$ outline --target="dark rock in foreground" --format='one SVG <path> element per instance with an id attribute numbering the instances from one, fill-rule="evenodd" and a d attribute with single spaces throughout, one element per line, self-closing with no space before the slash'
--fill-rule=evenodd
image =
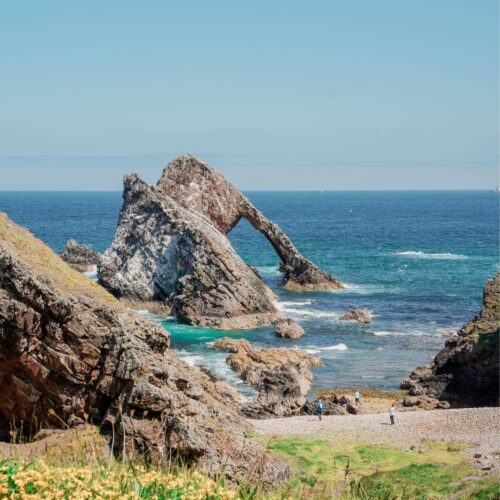
<path id="1" fill-rule="evenodd" d="M 330 395 L 321 398 L 324 406 L 323 415 L 338 415 L 357 414 L 358 410 L 346 397 L 346 403 L 341 405 L 340 400 L 336 395 Z M 317 399 L 311 401 L 307 401 L 301 410 L 301 414 L 306 415 L 316 415 L 316 402 L 319 400 Z"/>
<path id="2" fill-rule="evenodd" d="M 112 433 L 116 452 L 135 450 L 161 462 L 163 456 L 178 455 L 187 463 L 198 466 L 211 476 L 224 474 L 232 480 L 246 480 L 250 477 L 261 478 L 265 484 L 274 484 L 290 477 L 288 467 L 261 447 L 248 441 L 246 437 L 247 424 L 239 414 L 239 402 L 234 390 L 201 369 L 190 368 L 169 351 L 170 335 L 158 325 L 121 306 L 114 298 L 93 282 L 84 279 L 30 234 L 0 214 L 0 414 L 13 425 L 34 429 L 41 427 L 59 428 L 86 420 Z"/>
<path id="3" fill-rule="evenodd" d="M 345 288 L 340 282 L 300 254 L 289 238 L 278 225 L 270 221 L 236 188 L 219 173 L 205 163 L 189 155 L 184 155 L 170 162 L 164 170 L 161 178 L 158 183 L 158 188 L 183 206 L 204 215 L 223 234 L 229 233 L 243 217 L 269 240 L 282 262 L 281 268 L 285 273 L 284 286 L 291 290 L 333 290 Z"/>
<path id="4" fill-rule="evenodd" d="M 92 271 L 97 265 L 100 258 L 100 254 L 94 250 L 88 245 L 80 244 L 71 238 L 67 243 L 64 249 L 60 254 L 60 257 L 73 268 L 80 272 L 85 272 Z"/>
<path id="5" fill-rule="evenodd" d="M 471 322 L 464 325 L 457 335 L 450 338 L 431 364 L 418 368 L 412 372 L 408 378 L 402 381 L 401 388 L 409 390 L 409 396 L 404 401 L 405 406 L 419 406 L 427 408 L 499 406 L 499 369 L 500 301 L 500 272 L 495 277 L 486 282 L 483 295 L 483 305 L 480 313 Z"/>
<path id="6" fill-rule="evenodd" d="M 124 179 L 123 204 L 114 241 L 101 258 L 98 270 L 99 281 L 116 296 L 143 301 L 156 300 L 165 301 L 179 320 L 192 324 L 227 329 L 251 328 L 272 323 L 279 317 L 272 303 L 273 294 L 247 264 L 237 255 L 226 236 L 219 232 L 204 216 L 183 207 L 158 189 L 145 183 L 134 174 Z"/>
<path id="7" fill-rule="evenodd" d="M 248 341 L 241 339 L 222 338 L 214 343 L 214 348 L 231 353 L 226 360 L 228 364 L 244 381 L 257 387 L 258 395 L 254 401 L 242 407 L 242 413 L 251 418 L 285 417 L 299 414 L 306 401 L 313 377 L 310 368 L 322 366 L 320 359 L 300 350 L 294 349 L 254 349 Z"/>

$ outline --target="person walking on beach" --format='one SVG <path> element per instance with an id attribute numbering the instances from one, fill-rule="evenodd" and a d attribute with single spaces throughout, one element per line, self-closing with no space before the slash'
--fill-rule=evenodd
<path id="1" fill-rule="evenodd" d="M 390 408 L 389 411 L 390 421 L 390 425 L 394 425 L 395 423 L 395 419 L 396 407 L 395 403 L 393 403 Z"/>
<path id="2" fill-rule="evenodd" d="M 359 391 L 357 390 L 356 390 L 354 395 L 355 403 L 356 407 L 360 402 L 360 398 L 361 396 Z"/>
<path id="3" fill-rule="evenodd" d="M 316 405 L 316 412 L 320 421 L 322 420 L 322 416 L 324 408 L 324 405 L 322 400 L 321 398 L 317 400 Z"/>

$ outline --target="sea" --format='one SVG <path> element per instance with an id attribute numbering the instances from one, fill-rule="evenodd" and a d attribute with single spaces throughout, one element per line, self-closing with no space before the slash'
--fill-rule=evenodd
<path id="1" fill-rule="evenodd" d="M 229 235 L 233 245 L 246 262 L 258 268 L 263 279 L 277 294 L 276 306 L 304 327 L 306 334 L 298 340 L 276 338 L 271 327 L 247 331 L 223 331 L 187 326 L 171 318 L 151 316 L 166 327 L 173 337 L 173 347 L 184 361 L 192 365 L 203 365 L 238 389 L 246 400 L 252 398 L 256 391 L 239 379 L 225 363 L 225 354 L 214 350 L 211 345 L 218 337 L 227 336 L 249 339 L 257 347 L 282 347 L 302 349 L 321 358 L 324 367 L 314 370 L 313 389 L 366 387 L 389 390 L 398 388 L 401 380 L 414 368 L 429 362 L 443 346 L 447 338 L 478 313 L 481 303 L 483 283 L 499 270 L 499 194 L 487 191 L 245 192 L 255 205 L 284 230 L 303 254 L 346 284 L 346 290 L 330 292 L 290 292 L 282 288 L 278 258 L 267 240 L 245 221 L 241 221 Z M 102 252 L 112 243 L 122 199 L 120 192 L 0 192 L 0 209 L 17 223 L 28 228 L 56 252 L 61 251 L 67 240 L 73 238 Z M 370 310 L 374 321 L 365 325 L 338 320 L 352 306 Z"/>

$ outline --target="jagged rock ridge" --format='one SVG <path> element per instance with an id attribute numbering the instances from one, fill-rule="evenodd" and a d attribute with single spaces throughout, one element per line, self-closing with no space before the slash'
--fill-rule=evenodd
<path id="1" fill-rule="evenodd" d="M 499 375 L 500 297 L 500 272 L 495 277 L 487 281 L 484 288 L 482 309 L 472 322 L 465 324 L 456 336 L 450 338 L 431 364 L 416 369 L 401 384 L 403 389 L 409 389 L 409 396 L 404 402 L 407 406 L 440 407 L 456 407 L 499 406 Z"/>
<path id="2" fill-rule="evenodd" d="M 237 255 L 226 236 L 221 233 L 203 216 L 182 206 L 158 189 L 145 183 L 134 174 L 124 179 L 124 200 L 114 241 L 111 247 L 102 255 L 98 269 L 99 281 L 116 295 L 141 300 L 166 300 L 170 305 L 173 313 L 181 320 L 192 324 L 225 328 L 247 328 L 274 323 L 279 316 L 272 303 L 273 295 L 248 265 Z"/>
<path id="3" fill-rule="evenodd" d="M 270 221 L 236 188 L 232 185 L 219 173 L 205 163 L 189 155 L 178 157 L 164 168 L 163 174 L 158 183 L 158 188 L 183 206 L 206 216 L 223 234 L 227 234 L 242 218 L 246 219 L 269 240 L 282 262 L 281 267 L 285 273 L 284 286 L 291 290 L 331 290 L 344 288 L 341 283 L 300 254 L 289 238 L 278 225 Z"/>
<path id="4" fill-rule="evenodd" d="M 163 328 L 127 309 L 92 282 L 73 270 L 32 236 L 0 214 L 0 414 L 13 424 L 34 428 L 41 426 L 62 427 L 84 421 L 88 421 L 112 432 L 116 451 L 133 449 L 160 461 L 168 448 L 210 475 L 224 474 L 235 481 L 257 476 L 269 485 L 289 478 L 289 469 L 260 446 L 250 443 L 244 435 L 248 426 L 239 413 L 239 403 L 233 389 L 198 368 L 189 368 L 168 349 L 170 338 Z"/>

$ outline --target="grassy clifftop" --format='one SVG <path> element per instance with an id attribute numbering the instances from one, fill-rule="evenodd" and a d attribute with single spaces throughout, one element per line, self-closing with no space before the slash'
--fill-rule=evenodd
<path id="1" fill-rule="evenodd" d="M 46 245 L 26 229 L 19 226 L 11 221 L 5 213 L 0 212 L 0 241 L 6 242 L 14 247 L 20 255 L 20 257 L 32 267 L 35 273 L 50 278 L 58 292 L 65 294 L 84 294 L 99 301 L 116 304 L 120 303 L 110 294 L 90 279 L 73 269 L 68 265 Z"/>

